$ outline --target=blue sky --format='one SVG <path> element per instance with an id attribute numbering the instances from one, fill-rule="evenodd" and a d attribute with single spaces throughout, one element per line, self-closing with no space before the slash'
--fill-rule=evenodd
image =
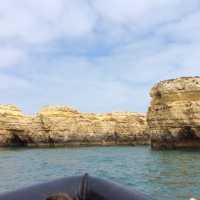
<path id="1" fill-rule="evenodd" d="M 85 112 L 135 111 L 146 112 L 150 100 L 149 91 L 153 84 L 161 80 L 183 76 L 200 75 L 200 0 L 195 0 L 41 0 L 1 0 L 0 9 L 0 104 L 16 104 L 26 113 L 36 113 L 43 105 L 69 105 Z"/>

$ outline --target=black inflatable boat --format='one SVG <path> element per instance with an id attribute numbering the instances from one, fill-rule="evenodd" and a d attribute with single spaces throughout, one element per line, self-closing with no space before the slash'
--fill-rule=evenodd
<path id="1" fill-rule="evenodd" d="M 49 196 L 53 194 L 62 193 L 66 193 L 73 197 L 77 197 L 81 200 L 152 200 L 151 198 L 137 191 L 123 187 L 115 183 L 105 180 L 93 177 L 87 175 L 81 176 L 76 176 L 59 179 L 51 182 L 40 184 L 23 189 L 12 192 L 5 193 L 0 195 L 0 200 L 45 200 Z"/>

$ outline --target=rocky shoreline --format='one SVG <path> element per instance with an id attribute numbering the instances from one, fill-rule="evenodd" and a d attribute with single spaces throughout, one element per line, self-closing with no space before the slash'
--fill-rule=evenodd
<path id="1" fill-rule="evenodd" d="M 0 105 L 0 147 L 20 146 L 29 147 L 48 147 L 71 146 L 91 146 L 98 145 L 102 146 L 115 145 L 132 145 L 151 144 L 152 149 L 165 149 L 188 148 L 200 148 L 200 77 L 183 77 L 159 82 L 150 90 L 151 102 L 147 114 L 130 112 L 117 112 L 101 114 L 89 113 L 82 113 L 75 109 L 63 106 L 51 106 L 45 107 L 38 113 L 34 116 L 26 116 L 16 106 L 10 105 Z"/>
<path id="2" fill-rule="evenodd" d="M 100 145 L 104 146 L 113 145 L 125 145 L 148 144 L 150 143 L 150 136 L 146 132 L 146 127 L 147 127 L 145 114 L 141 113 L 122 112 L 101 114 L 89 113 L 82 113 L 74 109 L 67 107 L 45 107 L 35 116 L 25 116 L 17 107 L 10 105 L 0 105 L 0 147 L 17 146 L 39 147 L 68 146 L 81 146 L 88 145 L 86 146 Z"/>

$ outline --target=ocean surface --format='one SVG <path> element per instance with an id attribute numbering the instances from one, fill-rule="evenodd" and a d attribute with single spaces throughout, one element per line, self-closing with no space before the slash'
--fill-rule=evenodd
<path id="1" fill-rule="evenodd" d="M 150 195 L 157 200 L 187 200 L 191 197 L 200 198 L 200 151 L 193 150 L 159 151 L 152 151 L 148 146 L 141 146 L 137 147 L 93 147 L 71 148 L 34 149 L 0 149 L 0 193 L 20 188 L 26 186 L 55 179 L 61 177 L 71 175 L 80 175 L 87 172 L 91 175 L 106 178 L 137 189 Z"/>

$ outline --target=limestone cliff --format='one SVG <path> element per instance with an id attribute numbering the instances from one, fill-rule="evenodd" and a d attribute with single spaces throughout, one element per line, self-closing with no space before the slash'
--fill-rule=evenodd
<path id="1" fill-rule="evenodd" d="M 22 136 L 25 132 L 26 126 L 27 128 L 27 119 L 21 112 L 17 107 L 10 105 L 0 105 L 0 142 L 1 146 L 8 146 L 6 145 L 10 143 L 14 143 L 20 138 L 17 138 Z"/>
<path id="2" fill-rule="evenodd" d="M 149 128 L 149 132 L 151 135 L 151 144 L 153 148 L 183 148 L 187 147 L 200 148 L 200 77 L 183 77 L 175 79 L 172 80 L 162 81 L 154 86 L 151 91 L 150 94 L 152 98 L 151 104 L 149 108 L 147 116 L 147 120 Z"/>
<path id="3" fill-rule="evenodd" d="M 145 115 L 137 113 L 111 113 L 103 114 L 85 113 L 81 113 L 76 110 L 65 107 L 47 107 L 42 110 L 37 116 L 41 119 L 44 129 L 49 132 L 49 136 L 54 142 L 59 143 L 84 144 L 105 144 L 103 145 L 112 144 L 127 144 L 142 143 L 146 143 L 148 139 L 148 135 L 145 133 L 146 123 Z"/>
<path id="4" fill-rule="evenodd" d="M 0 146 L 25 146 L 28 144 L 37 144 L 39 141 L 39 132 L 37 132 L 37 130 L 41 130 L 41 122 L 36 119 L 30 116 L 27 116 L 22 113 L 20 109 L 19 110 L 16 106 L 10 105 L 0 105 Z M 42 137 L 44 142 L 45 133 Z"/>
<path id="5" fill-rule="evenodd" d="M 0 146 L 10 146 L 14 145 L 27 146 L 50 146 L 85 145 L 105 145 L 128 144 L 145 144 L 149 143 L 149 135 L 145 132 L 146 128 L 146 118 L 144 114 L 136 113 L 108 113 L 104 114 L 86 113 L 82 113 L 74 109 L 67 107 L 45 107 L 34 117 L 23 115 L 21 111 L 14 106 L 6 105 L 2 105 L 0 108 Z"/>

